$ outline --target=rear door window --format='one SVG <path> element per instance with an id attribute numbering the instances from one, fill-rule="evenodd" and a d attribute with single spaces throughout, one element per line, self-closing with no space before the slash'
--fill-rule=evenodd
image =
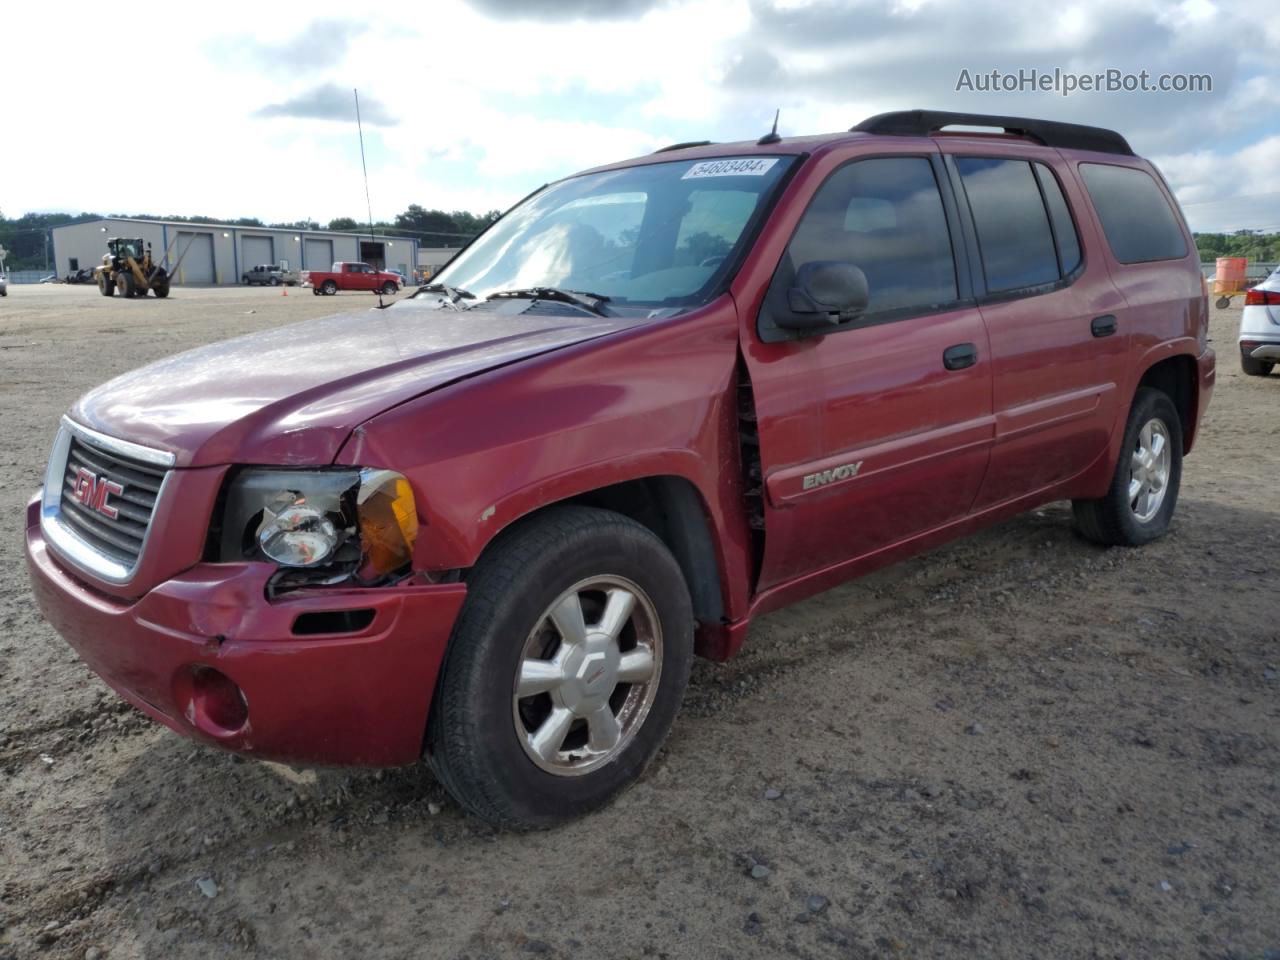
<path id="1" fill-rule="evenodd" d="M 1183 258 L 1188 252 L 1184 235 L 1176 217 L 1165 196 L 1153 178 L 1143 170 L 1106 164 L 1082 163 L 1079 168 L 1113 254 L 1123 264 Z"/>
<path id="2" fill-rule="evenodd" d="M 981 259 L 989 293 L 999 293 L 1056 282 L 1061 275 L 1057 251 L 1041 191 L 1029 162 L 1005 158 L 960 156 L 954 160 L 965 189 L 978 237 Z"/>

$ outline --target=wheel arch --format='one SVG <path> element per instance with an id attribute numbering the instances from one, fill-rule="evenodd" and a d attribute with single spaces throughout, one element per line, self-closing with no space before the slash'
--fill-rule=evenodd
<path id="1" fill-rule="evenodd" d="M 719 625 L 725 617 L 723 581 L 724 573 L 708 503 L 696 485 L 686 477 L 677 475 L 648 475 L 598 486 L 539 506 L 515 518 L 495 533 L 484 546 L 481 556 L 506 534 L 549 510 L 566 505 L 591 506 L 612 511 L 628 517 L 653 532 L 673 554 L 689 588 L 696 619 L 705 624 Z"/>
<path id="2" fill-rule="evenodd" d="M 1195 357 L 1186 353 L 1179 353 L 1148 363 L 1134 388 L 1148 387 L 1158 390 L 1169 396 L 1178 412 L 1183 440 L 1183 454 L 1190 452 L 1194 442 L 1197 418 L 1199 381 L 1198 367 Z"/>

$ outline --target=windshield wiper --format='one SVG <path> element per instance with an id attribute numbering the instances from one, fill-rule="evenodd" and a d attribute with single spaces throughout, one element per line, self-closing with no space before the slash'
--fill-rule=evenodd
<path id="1" fill-rule="evenodd" d="M 601 305 L 610 301 L 611 297 L 584 291 L 574 291 L 548 286 L 531 287 L 501 291 L 491 294 L 488 299 L 510 298 L 551 300 L 577 305 L 599 316 L 608 316 Z"/>
<path id="2" fill-rule="evenodd" d="M 476 300 L 475 295 L 469 291 L 443 283 L 431 283 L 420 285 L 416 293 L 443 293 L 452 307 L 459 309 L 466 309 L 459 305 L 461 300 Z"/>

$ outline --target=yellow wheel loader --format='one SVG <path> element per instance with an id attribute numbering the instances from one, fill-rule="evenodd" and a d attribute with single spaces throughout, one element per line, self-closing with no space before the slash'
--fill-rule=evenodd
<path id="1" fill-rule="evenodd" d="M 104 296 L 114 296 L 117 292 L 123 297 L 146 296 L 148 289 L 161 299 L 169 294 L 170 274 L 165 268 L 153 262 L 150 245 L 144 243 L 141 238 L 110 238 L 107 242 L 108 250 L 100 266 L 94 268 L 94 274 L 100 293 Z"/>

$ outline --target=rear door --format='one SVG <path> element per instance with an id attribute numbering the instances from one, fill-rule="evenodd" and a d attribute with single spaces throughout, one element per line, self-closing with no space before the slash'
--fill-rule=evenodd
<path id="1" fill-rule="evenodd" d="M 990 339 L 996 431 L 989 469 L 974 509 L 995 505 L 1074 477 L 1106 453 L 1125 372 L 1128 333 L 1121 319 L 1125 303 L 1111 281 L 1102 257 L 1082 246 L 1073 211 L 1083 208 L 1077 189 L 1064 165 L 1062 175 L 1045 162 L 1045 154 L 1014 146 L 998 154 L 953 147 L 943 148 L 969 230 L 978 252 L 974 282 Z"/>
<path id="2" fill-rule="evenodd" d="M 762 589 L 861 557 L 966 516 L 984 475 L 993 430 L 989 352 L 981 316 L 973 303 L 954 201 L 937 148 L 926 141 L 915 154 L 855 157 L 833 168 L 808 198 L 791 201 L 806 207 L 766 291 L 755 329 L 743 338 L 758 420 L 765 497 L 764 554 L 758 587 Z M 816 259 L 850 262 L 865 272 L 871 297 L 867 313 L 823 335 L 797 338 L 776 326 L 799 267 Z"/>

